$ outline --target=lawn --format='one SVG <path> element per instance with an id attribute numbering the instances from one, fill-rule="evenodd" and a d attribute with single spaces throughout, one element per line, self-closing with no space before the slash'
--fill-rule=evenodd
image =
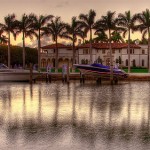
<path id="1" fill-rule="evenodd" d="M 144 68 L 131 68 L 131 73 L 148 73 L 148 69 Z M 122 70 L 126 71 L 124 72 L 128 72 L 128 69 L 126 68 Z"/>

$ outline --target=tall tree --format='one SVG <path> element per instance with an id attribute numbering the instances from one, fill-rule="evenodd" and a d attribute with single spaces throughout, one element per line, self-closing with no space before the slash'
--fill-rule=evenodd
<path id="1" fill-rule="evenodd" d="M 91 9 L 88 13 L 89 14 L 81 14 L 80 13 L 79 18 L 82 22 L 82 26 L 80 27 L 85 28 L 85 29 L 86 34 L 89 30 L 90 34 L 90 63 L 92 63 L 93 62 L 92 57 L 92 29 L 94 29 L 95 20 L 96 14 L 96 12 L 95 11 Z"/>
<path id="2" fill-rule="evenodd" d="M 3 36 L 4 30 L 0 29 L 0 44 L 7 44 L 8 43 L 8 39 L 4 34 Z"/>
<path id="3" fill-rule="evenodd" d="M 95 24 L 97 25 L 95 25 L 97 28 L 95 33 L 102 31 L 102 30 L 107 31 L 108 31 L 109 49 L 110 53 L 110 74 L 111 72 L 110 78 L 111 84 L 113 81 L 113 67 L 112 52 L 111 41 L 111 37 L 112 31 L 116 30 L 116 25 L 115 12 L 108 11 L 106 15 L 107 16 L 102 16 L 100 20 L 98 20 Z"/>
<path id="4" fill-rule="evenodd" d="M 60 17 L 56 17 L 52 19 L 50 24 L 49 22 L 47 25 L 47 29 L 44 30 L 46 31 L 44 31 L 46 35 L 48 35 L 52 36 L 52 39 L 55 43 L 55 69 L 57 73 L 58 69 L 58 40 L 59 36 L 61 38 L 64 33 L 65 31 L 66 33 L 66 24 L 63 22 L 62 22 Z"/>
<path id="5" fill-rule="evenodd" d="M 8 67 L 12 66 L 11 65 L 10 50 L 10 37 L 12 32 L 13 35 L 15 39 L 15 32 L 16 22 L 16 18 L 15 14 L 9 14 L 8 16 L 4 17 L 4 24 L 0 24 L 1 29 L 7 33 L 8 37 Z"/>
<path id="6" fill-rule="evenodd" d="M 33 15 L 31 14 L 29 15 L 23 14 L 20 21 L 19 20 L 17 25 L 18 27 L 18 31 L 16 32 L 17 36 L 19 33 L 22 33 L 23 49 L 23 68 L 25 68 L 25 38 L 29 37 L 32 41 L 33 37 L 33 35 L 37 36 L 33 29 L 32 30 L 33 19 Z"/>
<path id="7" fill-rule="evenodd" d="M 96 33 L 97 37 L 96 36 L 93 40 L 97 42 L 101 42 L 104 43 L 102 42 L 106 43 L 108 41 L 108 37 L 106 33 L 102 30 L 102 31 Z"/>
<path id="8" fill-rule="evenodd" d="M 134 16 L 136 16 L 136 20 L 141 24 L 137 25 L 136 24 L 136 28 L 142 32 L 142 36 L 143 42 L 145 38 L 146 40 L 146 36 L 147 34 L 148 46 L 148 70 L 150 73 L 150 10 L 148 9 L 146 9 L 146 10 L 141 13 L 140 13 L 136 15 Z"/>
<path id="9" fill-rule="evenodd" d="M 38 68 L 40 69 L 41 68 L 40 57 L 41 42 L 41 38 L 44 34 L 41 32 L 45 31 L 46 27 L 46 24 L 49 23 L 47 22 L 51 20 L 53 16 L 52 15 L 48 15 L 46 16 L 40 15 L 39 17 L 35 15 L 33 15 L 33 25 L 32 23 L 33 30 L 37 31 L 38 45 Z"/>
<path id="10" fill-rule="evenodd" d="M 75 43 L 77 40 L 77 36 L 78 36 L 82 37 L 83 33 L 83 31 L 81 29 L 81 22 L 76 19 L 76 17 L 72 17 L 72 20 L 70 25 L 68 24 L 66 24 L 66 32 L 63 33 L 62 37 L 69 39 L 72 41 L 72 45 L 73 55 L 73 62 L 72 62 L 74 65 L 76 58 L 75 60 L 76 56 Z"/>
<path id="11" fill-rule="evenodd" d="M 131 71 L 130 66 L 131 61 L 130 58 L 130 37 L 131 31 L 132 31 L 136 30 L 135 25 L 136 18 L 135 15 L 132 16 L 130 11 L 127 11 L 123 14 L 119 14 L 117 20 L 117 25 L 121 26 L 122 28 L 123 26 L 123 32 L 124 38 L 127 33 L 128 35 L 128 73 L 130 73 L 130 69 Z"/>
<path id="12" fill-rule="evenodd" d="M 116 31 L 113 31 L 111 35 L 112 35 L 111 40 L 114 42 L 121 43 L 125 43 L 124 40 L 121 35 L 120 32 Z"/>

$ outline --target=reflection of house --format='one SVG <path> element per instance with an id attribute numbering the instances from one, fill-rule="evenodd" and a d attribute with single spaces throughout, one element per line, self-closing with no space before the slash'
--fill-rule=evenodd
<path id="1" fill-rule="evenodd" d="M 131 66 L 136 66 L 147 67 L 147 45 L 144 46 L 142 45 L 131 44 L 130 47 L 130 54 Z M 94 62 L 96 61 L 105 65 L 109 65 L 110 63 L 110 57 L 109 44 L 107 43 L 93 43 L 92 46 L 92 61 Z M 116 61 L 121 61 L 123 66 L 128 66 L 128 45 L 125 43 L 113 43 L 111 44 L 112 50 L 112 54 L 113 62 L 115 65 Z M 51 65 L 55 66 L 55 44 L 51 44 L 53 45 L 50 45 L 42 47 L 41 62 L 41 66 L 44 67 L 48 64 L 53 64 Z M 58 44 L 58 55 L 59 67 L 61 67 L 63 63 L 67 63 L 68 59 L 71 67 L 72 62 L 72 58 L 73 56 L 72 52 L 72 48 L 71 46 L 67 46 L 62 44 Z M 80 45 L 76 47 L 76 62 L 78 62 L 80 64 L 85 63 L 83 64 L 88 64 L 90 61 L 90 48 L 89 50 L 90 44 L 83 44 L 85 45 Z"/>

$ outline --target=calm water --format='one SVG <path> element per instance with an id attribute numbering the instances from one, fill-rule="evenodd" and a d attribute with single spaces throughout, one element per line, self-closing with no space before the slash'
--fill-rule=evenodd
<path id="1" fill-rule="evenodd" d="M 94 83 L 90 82 L 83 85 L 76 81 L 69 84 L 69 85 L 58 82 L 53 82 L 52 84 L 40 83 L 33 84 L 32 86 L 27 83 L 0 83 L 0 150 L 146 150 L 150 149 L 150 82 L 122 82 L 117 85 L 111 86 L 105 83 L 99 86 Z"/>

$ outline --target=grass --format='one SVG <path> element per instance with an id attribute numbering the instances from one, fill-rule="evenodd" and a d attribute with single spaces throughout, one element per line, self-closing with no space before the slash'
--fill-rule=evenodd
<path id="1" fill-rule="evenodd" d="M 148 69 L 146 68 L 131 68 L 131 73 L 148 73 Z M 43 68 L 42 67 L 41 72 L 46 72 L 46 70 L 47 69 Z M 59 68 L 58 71 L 58 73 L 62 73 L 62 68 Z M 128 69 L 127 68 L 123 68 L 124 71 L 128 73 Z M 54 67 L 53 69 L 52 67 L 51 72 L 54 73 L 55 71 Z M 79 70 L 77 69 L 74 70 L 76 71 L 74 72 L 79 73 Z M 70 68 L 70 72 L 72 72 L 72 68 Z"/>
<path id="2" fill-rule="evenodd" d="M 131 68 L 131 73 L 148 73 L 148 69 L 146 68 Z M 126 68 L 122 70 L 126 71 L 124 72 L 128 72 L 128 69 Z"/>

